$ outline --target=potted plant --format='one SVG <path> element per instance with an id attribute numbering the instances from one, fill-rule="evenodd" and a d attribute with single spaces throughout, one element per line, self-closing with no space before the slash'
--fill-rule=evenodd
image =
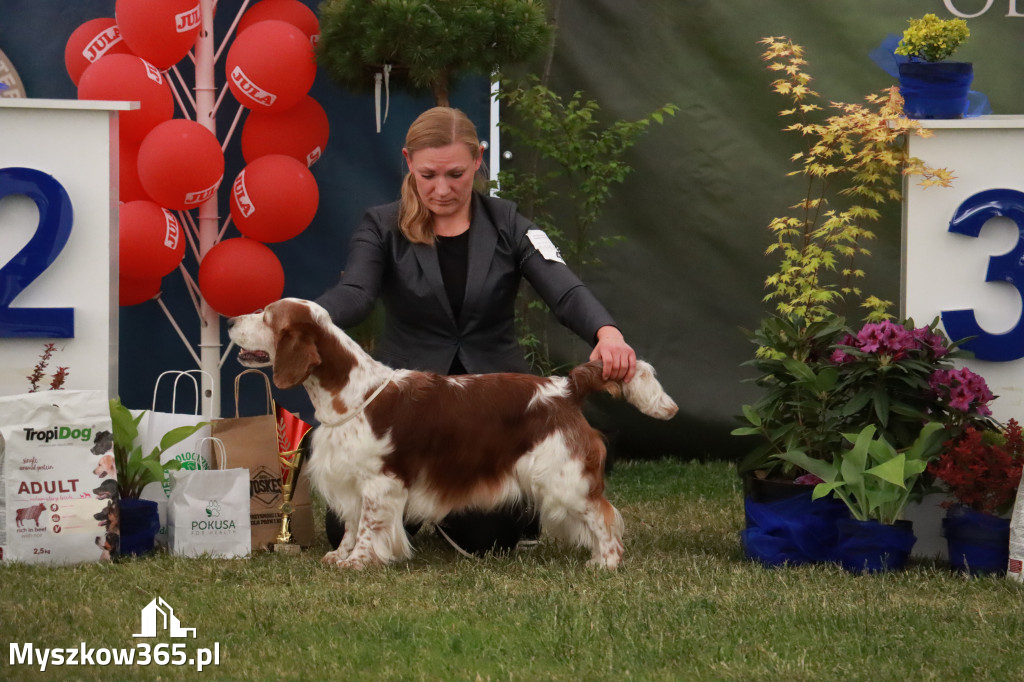
<path id="1" fill-rule="evenodd" d="M 866 104 L 832 103 L 832 116 L 815 101 L 821 97 L 812 89 L 802 49 L 784 37 L 762 39 L 768 70 L 779 75 L 771 87 L 790 101 L 780 114 L 791 122 L 784 130 L 798 134 L 804 147 L 790 158 L 799 166 L 789 174 L 801 177 L 804 194 L 785 214 L 770 220 L 772 240 L 765 252 L 780 257 L 777 269 L 766 278 L 766 302 L 774 303 L 775 311 L 748 335 L 758 348 L 748 364 L 760 372 L 753 380 L 763 391 L 759 401 L 742 407 L 744 425 L 732 433 L 756 439 L 754 448 L 738 467 L 745 480 L 749 532 L 752 505 L 778 503 L 754 498 L 753 491 L 766 480 L 782 479 L 795 494 L 817 504 L 808 487 L 791 484 L 809 471 L 784 455 L 795 452 L 829 465 L 851 447 L 843 433 L 859 434 L 868 427 L 899 454 L 919 440 L 925 423 L 932 421 L 955 428 L 986 415 L 981 411 L 962 413 L 931 384 L 936 371 L 953 371 L 953 358 L 962 353 L 937 330 L 937 322 L 918 328 L 911 320 L 890 321 L 890 302 L 863 292 L 858 281 L 866 275 L 858 260 L 871 254 L 864 244 L 876 237 L 871 226 L 880 219 L 879 204 L 900 200 L 901 175 L 920 175 L 922 185 L 949 186 L 952 176 L 948 170 L 931 168 L 906 153 L 905 138 L 909 135 L 928 136 L 933 134 L 902 114 L 902 101 L 897 87 L 866 98 Z M 814 513 L 802 508 L 787 519 L 770 521 L 771 529 L 784 528 L 788 544 L 799 548 L 823 537 L 803 524 Z M 848 328 L 844 315 L 861 309 L 867 322 L 859 329 Z"/>
<path id="2" fill-rule="evenodd" d="M 904 100 L 904 108 L 907 115 L 914 118 L 937 119 L 961 118 L 967 109 L 968 95 L 973 78 L 973 65 L 968 62 L 946 61 L 970 35 L 966 21 L 961 18 L 943 20 L 930 13 L 918 19 L 911 19 L 894 54 L 907 56 L 910 60 L 899 64 L 900 87 Z"/>
<path id="3" fill-rule="evenodd" d="M 961 435 L 946 442 L 939 458 L 928 465 L 928 473 L 934 476 L 939 489 L 951 495 L 955 502 L 944 503 L 947 513 L 942 525 L 949 549 L 949 559 L 953 569 L 972 574 L 992 573 L 1005 570 L 1008 562 L 1010 529 L 1008 514 L 1013 506 L 1024 466 L 1024 441 L 1019 423 L 1011 418 L 1003 431 L 968 426 Z"/>
<path id="4" fill-rule="evenodd" d="M 880 219 L 879 204 L 900 200 L 901 175 L 920 175 L 922 186 L 949 185 L 953 176 L 948 170 L 932 168 L 907 154 L 904 142 L 907 135 L 930 136 L 933 132 L 902 116 L 902 103 L 896 87 L 866 98 L 866 104 L 832 103 L 832 116 L 817 102 L 822 97 L 812 89 L 803 49 L 785 37 L 763 38 L 765 68 L 779 75 L 771 87 L 789 101 L 780 113 L 789 123 L 784 129 L 797 135 L 803 146 L 791 158 L 799 167 L 788 174 L 801 177 L 804 192 L 786 213 L 773 218 L 768 225 L 772 239 L 765 252 L 778 258 L 777 269 L 765 279 L 765 301 L 775 305 L 775 312 L 747 335 L 758 348 L 749 364 L 759 370 L 760 376 L 752 380 L 766 391 L 758 403 L 742 408 L 748 425 L 733 432 L 739 435 L 761 435 L 761 441 L 739 467 L 742 474 L 758 472 L 757 478 L 778 477 L 783 465 L 771 456 L 796 444 L 827 457 L 839 438 L 841 418 L 846 430 L 866 426 L 831 404 L 839 370 L 830 360 L 848 331 L 842 314 L 862 309 L 869 324 L 885 321 L 892 303 L 861 291 L 858 281 L 866 275 L 858 260 L 871 254 L 864 244 L 876 238 L 871 226 Z M 783 478 L 793 478 L 791 466 Z M 879 410 L 888 405 L 879 397 Z M 871 374 L 868 366 L 860 374 Z"/>
<path id="5" fill-rule="evenodd" d="M 141 410 L 136 416 L 117 399 L 111 399 L 110 405 L 113 433 L 115 464 L 117 472 L 117 496 L 119 501 L 121 534 L 120 554 L 143 554 L 152 550 L 155 537 L 160 527 L 158 508 L 156 501 L 138 499 L 143 489 L 148 483 L 164 481 L 165 472 L 181 469 L 181 463 L 173 459 L 161 464 L 160 458 L 165 450 L 195 433 L 206 422 L 193 426 L 184 426 L 170 430 L 163 437 L 159 445 L 148 454 L 143 456 L 139 438 L 139 425 L 146 412 Z"/>
<path id="6" fill-rule="evenodd" d="M 872 425 L 865 426 L 860 432 L 842 434 L 852 447 L 838 451 L 830 461 L 812 458 L 797 449 L 778 455 L 815 475 L 822 481 L 814 487 L 813 500 L 833 493 L 845 503 L 851 514 L 851 518 L 838 520 L 837 558 L 845 569 L 852 572 L 875 572 L 902 568 L 916 540 L 911 523 L 900 518 L 931 458 L 941 447 L 944 427 L 939 421 L 927 421 L 913 442 L 906 449 L 898 450 Z"/>

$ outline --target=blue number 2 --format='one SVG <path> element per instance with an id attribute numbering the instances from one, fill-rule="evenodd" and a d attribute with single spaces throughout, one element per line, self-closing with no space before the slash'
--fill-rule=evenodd
<path id="1" fill-rule="evenodd" d="M 39 223 L 31 239 L 15 256 L 0 269 L 0 337 L 70 338 L 74 336 L 74 308 L 44 308 L 10 307 L 15 298 L 52 264 L 66 244 L 72 230 L 73 216 L 71 200 L 63 186 L 51 176 L 38 170 L 14 167 L 0 169 L 0 199 L 13 195 L 26 195 L 38 206 Z"/>
<path id="2" fill-rule="evenodd" d="M 1000 216 L 1012 219 L 1018 227 L 1018 240 L 1012 249 L 1004 254 L 990 257 L 985 282 L 1003 281 L 1013 285 L 1024 301 L 1024 192 L 1008 189 L 993 189 L 977 193 L 965 200 L 956 211 L 949 225 L 949 231 L 977 238 L 985 222 L 991 218 Z M 1000 362 L 1014 361 L 1024 357 L 1024 316 L 1020 317 L 1011 331 L 1000 334 L 993 334 L 985 331 L 978 325 L 974 309 L 942 311 L 942 322 L 949 337 L 955 340 L 974 336 L 963 347 L 973 352 L 977 359 Z"/>

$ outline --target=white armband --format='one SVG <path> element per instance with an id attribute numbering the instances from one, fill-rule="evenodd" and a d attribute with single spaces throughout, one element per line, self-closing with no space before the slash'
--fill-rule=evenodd
<path id="1" fill-rule="evenodd" d="M 543 231 L 539 229 L 527 230 L 527 236 L 534 247 L 542 256 L 546 260 L 553 261 L 565 264 L 557 248 Z"/>

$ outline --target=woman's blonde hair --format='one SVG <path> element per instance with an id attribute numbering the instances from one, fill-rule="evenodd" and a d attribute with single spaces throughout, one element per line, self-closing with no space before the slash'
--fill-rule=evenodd
<path id="1" fill-rule="evenodd" d="M 438 106 L 425 111 L 409 127 L 405 142 L 405 149 L 409 156 L 422 149 L 442 147 L 461 142 L 467 146 L 474 161 L 480 156 L 480 144 L 475 127 L 465 113 L 458 109 Z M 399 221 L 400 229 L 407 239 L 415 243 L 434 244 L 434 236 L 431 211 L 420 200 L 414 175 L 408 172 L 402 182 Z"/>

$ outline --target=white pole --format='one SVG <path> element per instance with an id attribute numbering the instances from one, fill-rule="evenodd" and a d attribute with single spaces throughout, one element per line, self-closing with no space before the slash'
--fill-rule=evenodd
<path id="1" fill-rule="evenodd" d="M 213 26 L 215 0 L 201 0 L 202 25 L 195 45 L 195 74 L 196 120 L 216 135 L 215 104 L 216 95 L 215 74 L 215 50 Z M 220 315 L 200 298 L 201 331 L 200 336 L 200 368 L 203 372 L 203 415 L 214 419 L 220 416 Z M 218 241 L 218 198 L 215 192 L 212 197 L 199 207 L 199 262 Z"/>
<path id="2" fill-rule="evenodd" d="M 501 152 L 499 123 L 500 113 L 498 95 L 500 91 L 500 84 L 495 78 L 491 85 L 489 144 L 488 150 L 489 154 L 488 166 L 491 174 L 491 178 L 496 184 L 501 165 Z M 495 185 L 491 191 L 491 195 L 496 195 L 499 188 Z"/>

